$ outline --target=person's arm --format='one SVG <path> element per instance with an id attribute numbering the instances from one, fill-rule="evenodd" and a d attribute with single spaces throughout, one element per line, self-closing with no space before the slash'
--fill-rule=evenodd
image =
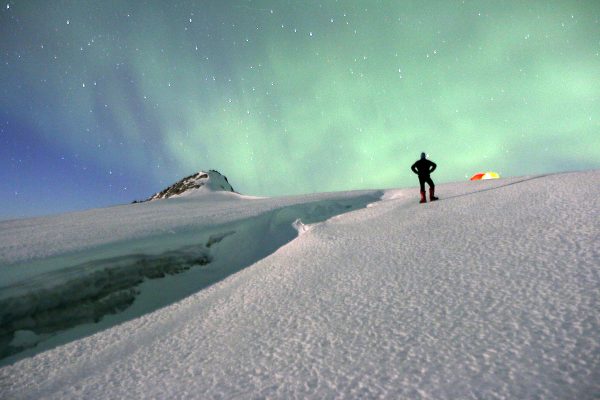
<path id="1" fill-rule="evenodd" d="M 412 169 L 413 173 L 418 174 L 418 170 L 416 168 L 416 163 L 417 165 L 416 161 L 411 167 L 411 171 Z"/>
<path id="2" fill-rule="evenodd" d="M 430 161 L 431 165 L 431 167 L 429 171 L 431 174 L 437 167 L 437 166 L 434 162 Z"/>

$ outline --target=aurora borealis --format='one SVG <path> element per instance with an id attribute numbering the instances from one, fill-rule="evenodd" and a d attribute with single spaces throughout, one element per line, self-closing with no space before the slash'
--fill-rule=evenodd
<path id="1" fill-rule="evenodd" d="M 227 176 L 235 189 L 246 194 L 270 196 L 340 190 L 416 186 L 418 181 L 409 168 L 423 150 L 439 165 L 433 176 L 436 183 L 461 180 L 479 171 L 492 170 L 506 176 L 600 168 L 600 1 L 583 1 L 312 1 L 257 0 L 163 1 L 10 1 L 0 9 L 0 220 L 125 203 L 145 197 L 198 170 L 217 169 Z"/>

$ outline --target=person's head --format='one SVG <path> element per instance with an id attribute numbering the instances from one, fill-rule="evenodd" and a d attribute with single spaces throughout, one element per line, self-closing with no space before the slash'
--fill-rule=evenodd
<path id="1" fill-rule="evenodd" d="M 423 152 L 421 154 L 421 159 L 426 159 L 426 154 L 427 153 Z"/>

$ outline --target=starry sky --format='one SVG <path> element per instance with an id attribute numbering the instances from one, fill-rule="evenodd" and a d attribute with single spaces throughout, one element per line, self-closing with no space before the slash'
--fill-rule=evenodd
<path id="1" fill-rule="evenodd" d="M 123 204 L 146 197 L 198 170 L 217 169 L 227 176 L 235 189 L 246 194 L 270 196 L 341 190 L 416 186 L 418 181 L 409 168 L 423 150 L 439 165 L 433 176 L 435 183 L 464 180 L 475 172 L 491 170 L 507 176 L 600 168 L 600 1 L 506 0 L 377 1 L 373 0 L 220 0 L 172 1 L 78 0 L 74 1 L 10 0 L 0 5 L 0 220 Z"/>

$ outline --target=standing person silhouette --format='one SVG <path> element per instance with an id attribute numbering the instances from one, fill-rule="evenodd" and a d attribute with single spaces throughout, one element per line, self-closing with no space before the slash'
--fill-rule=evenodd
<path id="1" fill-rule="evenodd" d="M 411 169 L 414 173 L 418 175 L 420 186 L 420 190 L 421 198 L 420 203 L 426 203 L 425 184 L 426 182 L 429 186 L 430 201 L 434 201 L 439 199 L 434 195 L 435 186 L 433 182 L 430 177 L 430 174 L 436 169 L 437 165 L 431 161 L 426 158 L 426 153 L 422 152 L 420 160 L 416 161 L 411 167 Z"/>

